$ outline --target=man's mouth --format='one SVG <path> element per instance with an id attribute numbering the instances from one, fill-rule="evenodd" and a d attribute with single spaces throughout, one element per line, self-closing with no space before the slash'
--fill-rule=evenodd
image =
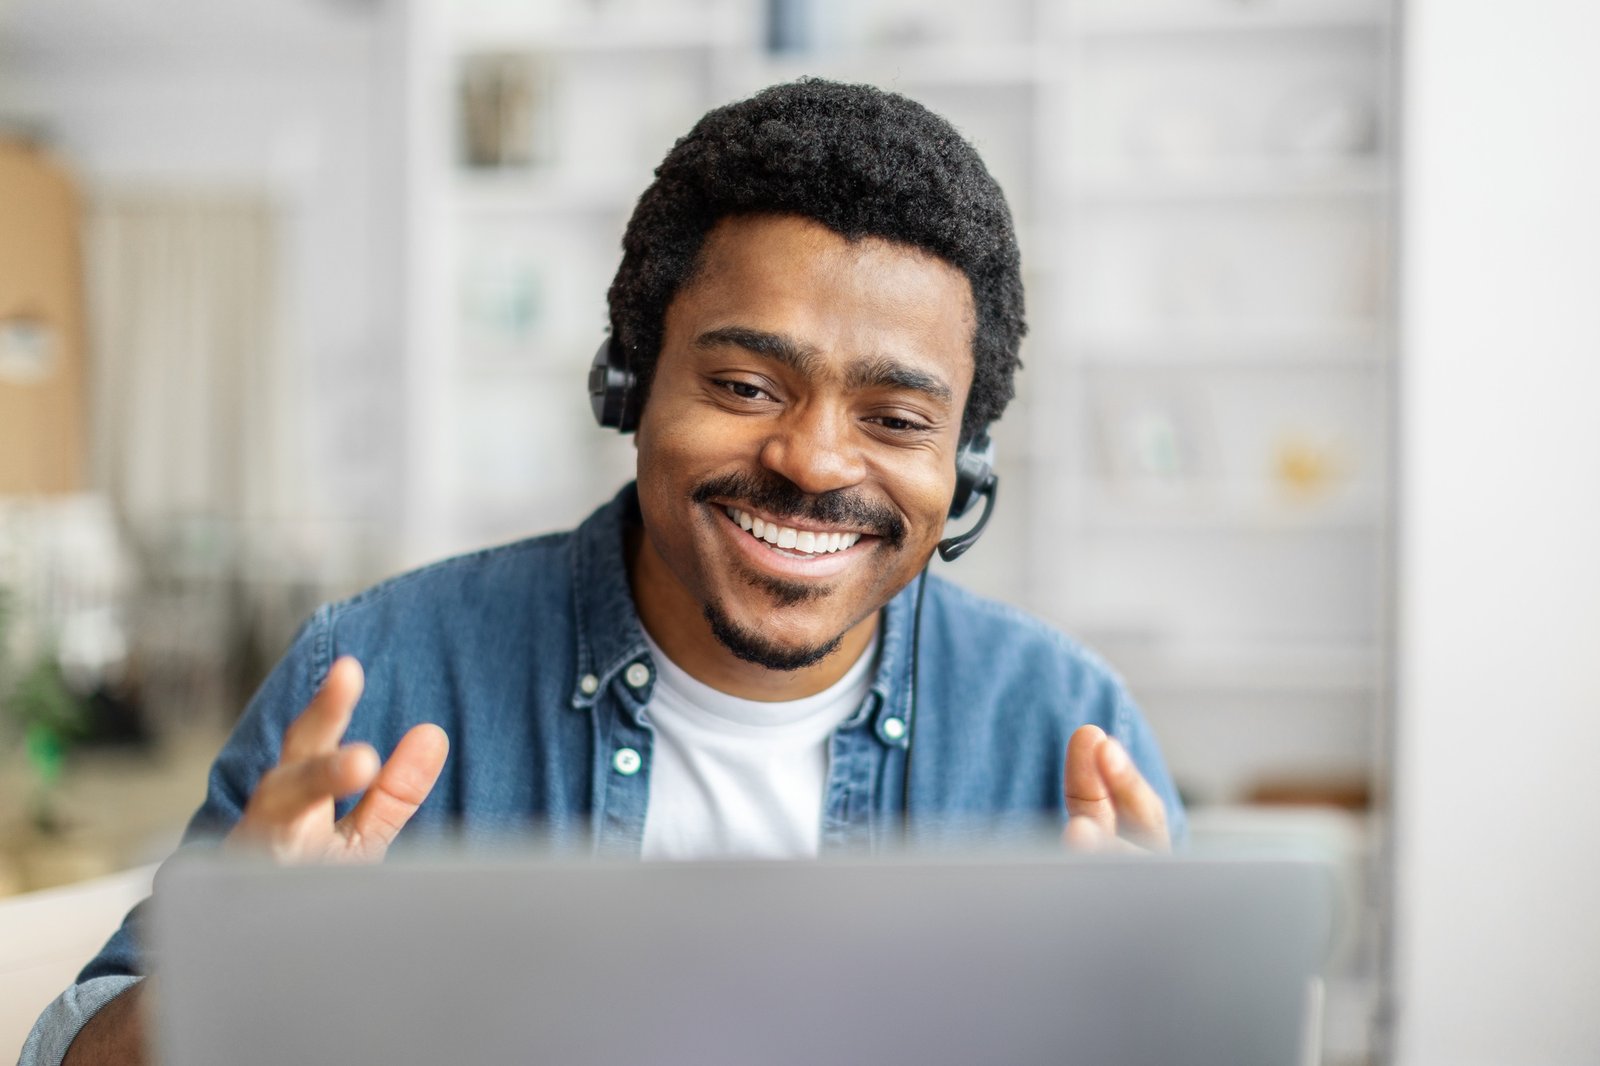
<path id="1" fill-rule="evenodd" d="M 785 525 L 758 517 L 738 508 L 724 505 L 724 511 L 731 520 L 752 537 L 795 557 L 813 557 L 844 551 L 855 545 L 862 537 L 861 532 L 811 529 Z"/>
<path id="2" fill-rule="evenodd" d="M 723 509 L 730 522 L 762 544 L 758 558 L 775 556 L 811 561 L 803 572 L 814 576 L 824 556 L 837 556 L 841 565 L 846 554 L 853 558 L 880 543 L 894 551 L 900 550 L 907 535 L 906 522 L 894 509 L 854 488 L 836 490 L 814 495 L 805 493 L 792 483 L 777 475 L 733 473 L 711 478 L 694 487 L 689 496 L 695 503 Z M 760 531 L 756 530 L 757 512 L 762 516 Z M 809 548 L 804 536 L 810 532 Z"/>

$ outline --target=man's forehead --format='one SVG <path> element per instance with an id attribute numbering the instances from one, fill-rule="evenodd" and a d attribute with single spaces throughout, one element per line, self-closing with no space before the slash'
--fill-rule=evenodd
<path id="1" fill-rule="evenodd" d="M 802 256 L 822 269 L 864 268 L 881 270 L 890 263 L 937 272 L 965 293 L 967 314 L 973 314 L 972 292 L 969 278 L 959 267 L 921 246 L 877 234 L 846 235 L 805 216 L 785 214 L 741 214 L 722 217 L 707 232 L 697 264 L 697 275 L 739 263 L 768 261 L 773 249 L 781 247 L 792 255 Z"/>

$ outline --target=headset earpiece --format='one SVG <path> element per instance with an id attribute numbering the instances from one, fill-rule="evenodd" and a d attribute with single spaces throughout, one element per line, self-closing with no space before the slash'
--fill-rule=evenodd
<path id="1" fill-rule="evenodd" d="M 995 447 L 986 430 L 980 430 L 958 453 L 956 460 L 957 480 L 949 512 L 949 518 L 959 518 L 965 515 L 978 500 L 985 495 L 995 477 L 994 471 Z"/>
<path id="2" fill-rule="evenodd" d="M 640 407 L 637 385 L 637 376 L 629 366 L 620 346 L 608 337 L 600 346 L 591 364 L 588 381 L 588 387 L 592 409 L 597 422 L 603 427 L 614 428 L 623 433 L 631 432 L 637 427 Z"/>
<path id="3" fill-rule="evenodd" d="M 984 500 L 984 509 L 977 523 L 965 533 L 939 541 L 938 548 L 939 557 L 948 562 L 960 557 L 975 543 L 985 528 L 993 510 L 999 478 L 994 470 L 995 447 L 986 430 L 979 431 L 957 454 L 957 481 L 949 512 L 949 518 L 959 518 L 965 515 L 980 498 Z"/>

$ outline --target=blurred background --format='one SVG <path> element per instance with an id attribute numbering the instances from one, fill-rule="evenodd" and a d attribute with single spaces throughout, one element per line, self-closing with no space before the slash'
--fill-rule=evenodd
<path id="1" fill-rule="evenodd" d="M 1399 407 L 1400 17 L 1394 0 L 393 0 L 0 0 L 0 894 L 61 884 L 162 857 L 200 797 L 206 763 L 262 676 L 315 605 L 439 556 L 573 524 L 631 476 L 632 445 L 592 425 L 583 378 L 606 327 L 604 297 L 629 211 L 665 150 L 708 108 L 804 73 L 871 82 L 918 98 L 964 131 L 1007 191 L 1021 236 L 1031 324 L 1017 400 L 995 432 L 1004 491 L 984 543 L 944 575 L 1046 617 L 1107 655 L 1152 719 L 1202 839 L 1312 838 L 1347 871 L 1354 923 L 1329 986 L 1324 1061 L 1365 1063 L 1384 1050 L 1391 883 L 1383 876 L 1395 689 Z"/>

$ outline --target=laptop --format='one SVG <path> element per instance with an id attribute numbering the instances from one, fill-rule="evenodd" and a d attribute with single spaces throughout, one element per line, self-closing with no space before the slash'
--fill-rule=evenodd
<path id="1" fill-rule="evenodd" d="M 1333 943 L 1337 883 L 1329 867 L 1314 861 L 1060 857 L 972 861 L 903 859 L 767 863 L 612 864 L 500 859 L 339 868 L 237 865 L 211 856 L 180 856 L 159 878 L 153 916 L 160 1060 L 172 1065 L 542 1063 L 573 1066 L 862 1063 L 877 1066 L 1008 1064 L 1283 1066 L 1314 1060 L 1318 1019 L 1308 1005 Z"/>

